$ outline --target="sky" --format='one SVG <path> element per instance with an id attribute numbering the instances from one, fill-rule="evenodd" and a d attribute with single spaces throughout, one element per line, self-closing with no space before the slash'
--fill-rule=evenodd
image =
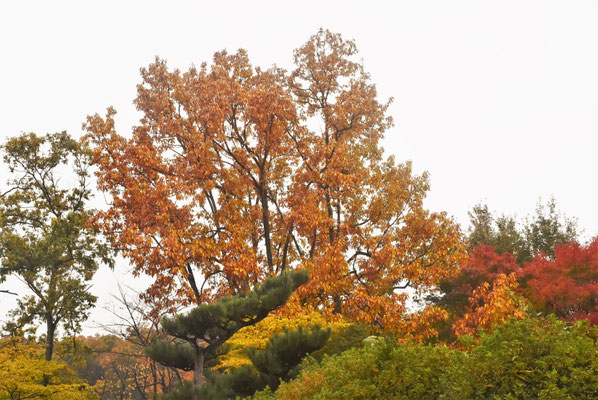
<path id="1" fill-rule="evenodd" d="M 209 60 L 216 50 L 246 48 L 253 65 L 292 68 L 292 53 L 321 27 L 355 40 L 364 64 L 378 90 L 380 101 L 393 97 L 389 112 L 396 125 L 385 134 L 384 151 L 401 161 L 412 160 L 417 172 L 429 171 L 432 185 L 425 206 L 434 211 L 447 211 L 466 229 L 470 207 L 485 201 L 493 211 L 523 217 L 533 212 L 539 199 L 555 198 L 560 210 L 577 220 L 586 240 L 598 234 L 598 186 L 595 178 L 598 168 L 598 2 L 573 0 L 431 1 L 241 1 L 213 2 L 191 1 L 0 1 L 0 142 L 24 132 L 48 133 L 65 130 L 79 138 L 82 124 L 88 114 L 103 113 L 110 104 L 116 108 L 118 133 L 127 134 L 140 117 L 133 105 L 140 69 L 159 57 L 167 60 L 170 67 L 183 70 Z M 102 307 L 110 307 L 111 295 L 118 294 L 118 280 L 142 289 L 148 279 L 131 280 L 127 262 L 121 259 L 113 272 L 103 267 L 94 278 L 92 292 L 99 297 L 98 306 L 85 326 L 84 333 L 93 333 L 112 318 Z M 15 303 L 5 295 L 0 298 L 0 321 Z M 7 176 L 6 168 L 0 165 L 0 189 Z M 10 288 L 19 288 L 18 282 L 8 280 Z"/>

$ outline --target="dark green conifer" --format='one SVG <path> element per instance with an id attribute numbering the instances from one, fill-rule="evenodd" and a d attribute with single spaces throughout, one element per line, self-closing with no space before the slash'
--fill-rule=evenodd
<path id="1" fill-rule="evenodd" d="M 306 270 L 299 270 L 286 272 L 268 279 L 249 293 L 223 297 L 210 304 L 203 304 L 193 309 L 187 313 L 164 319 L 162 323 L 165 332 L 177 339 L 172 343 L 156 342 L 146 348 L 146 353 L 153 359 L 165 366 L 194 371 L 194 385 L 197 389 L 204 384 L 204 366 L 207 361 L 215 357 L 219 348 L 233 335 L 239 330 L 244 327 L 253 325 L 264 319 L 270 312 L 284 305 L 294 291 L 308 280 L 308 274 Z M 197 390 L 187 387 L 178 394 L 173 394 L 172 399 L 199 399 Z"/>
<path id="2" fill-rule="evenodd" d="M 253 366 L 247 365 L 234 369 L 230 372 L 216 377 L 211 380 L 198 391 L 198 398 L 204 400 L 220 400 L 240 398 L 251 396 L 256 392 L 269 386 L 272 390 L 276 390 L 282 381 L 288 381 L 297 376 L 300 369 L 301 360 L 307 355 L 322 348 L 330 338 L 330 329 L 323 330 L 318 326 L 314 326 L 307 330 L 300 326 L 296 330 L 290 331 L 286 330 L 282 333 L 273 335 L 263 350 L 252 349 L 248 352 Z M 172 396 L 173 400 L 178 399 Z"/>

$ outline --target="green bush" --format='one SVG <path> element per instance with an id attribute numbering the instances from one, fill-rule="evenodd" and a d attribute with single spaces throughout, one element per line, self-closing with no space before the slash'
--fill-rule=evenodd
<path id="1" fill-rule="evenodd" d="M 395 346 L 387 342 L 383 342 L 360 348 L 351 349 L 338 356 L 325 357 L 321 364 L 313 363 L 305 367 L 298 379 L 282 385 L 276 393 L 259 393 L 254 399 L 325 399 L 330 400 L 353 399 L 393 399 L 397 398 L 414 399 L 431 399 L 438 398 L 439 381 L 443 367 L 449 361 L 451 350 L 445 347 L 437 347 L 409 344 L 401 346 Z"/>
<path id="2" fill-rule="evenodd" d="M 598 399 L 598 332 L 584 321 L 571 326 L 552 318 L 538 320 L 533 319 L 514 321 L 498 327 L 490 334 L 482 334 L 479 344 L 472 345 L 473 341 L 465 337 L 464 344 L 469 343 L 468 350 L 449 349 L 445 346 L 434 346 L 408 343 L 399 345 L 384 342 L 349 350 L 339 355 L 324 358 L 320 364 L 314 361 L 305 367 L 297 379 L 282 384 L 276 392 L 257 393 L 254 399 L 264 400 L 281 399 L 290 400 L 317 399 L 487 399 Z"/>
<path id="3" fill-rule="evenodd" d="M 596 343 L 596 329 L 589 327 L 587 321 L 570 326 L 554 318 L 538 320 L 529 319 L 516 321 L 497 327 L 493 333 L 482 335 L 481 342 L 469 353 L 461 353 L 455 356 L 446 372 L 445 389 L 445 398 L 498 399 L 598 399 L 598 347 Z"/>

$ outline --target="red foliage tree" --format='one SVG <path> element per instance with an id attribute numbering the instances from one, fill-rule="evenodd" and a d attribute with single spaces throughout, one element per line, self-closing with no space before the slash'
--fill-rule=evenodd
<path id="1" fill-rule="evenodd" d="M 575 243 L 568 243 L 558 247 L 554 250 L 555 256 L 553 260 L 541 254 L 537 255 L 532 261 L 526 264 L 520 274 L 520 280 L 525 288 L 524 293 L 538 309 L 556 314 L 559 318 L 571 321 L 588 318 L 592 321 L 598 320 L 598 237 L 585 246 Z"/>

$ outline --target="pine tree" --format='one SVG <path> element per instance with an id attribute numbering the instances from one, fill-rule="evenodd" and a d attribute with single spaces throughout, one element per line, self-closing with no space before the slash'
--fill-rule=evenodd
<path id="1" fill-rule="evenodd" d="M 213 400 L 234 399 L 238 397 L 244 398 L 252 395 L 256 392 L 264 389 L 268 386 L 271 390 L 276 390 L 282 381 L 287 382 L 297 376 L 300 369 L 301 360 L 307 355 L 322 348 L 330 338 L 330 329 L 322 329 L 317 324 L 307 330 L 300 326 L 295 330 L 286 330 L 282 333 L 273 335 L 269 340 L 265 348 L 261 350 L 253 349 L 248 351 L 252 364 L 233 369 L 231 372 L 216 377 L 201 388 L 198 393 L 200 399 Z"/>
<path id="2" fill-rule="evenodd" d="M 265 318 L 270 312 L 284 305 L 294 291 L 309 280 L 307 270 L 287 271 L 282 274 L 268 279 L 248 293 L 223 297 L 210 304 L 203 304 L 196 307 L 186 314 L 177 315 L 173 318 L 165 318 L 162 322 L 162 326 L 167 333 L 178 340 L 171 343 L 163 342 L 155 342 L 146 349 L 146 353 L 153 359 L 168 367 L 172 367 L 194 372 L 193 388 L 188 385 L 182 388 L 178 393 L 174 393 L 172 399 L 198 399 L 196 389 L 204 384 L 204 364 L 215 357 L 219 348 L 235 333 L 244 327 L 253 325 Z"/>

